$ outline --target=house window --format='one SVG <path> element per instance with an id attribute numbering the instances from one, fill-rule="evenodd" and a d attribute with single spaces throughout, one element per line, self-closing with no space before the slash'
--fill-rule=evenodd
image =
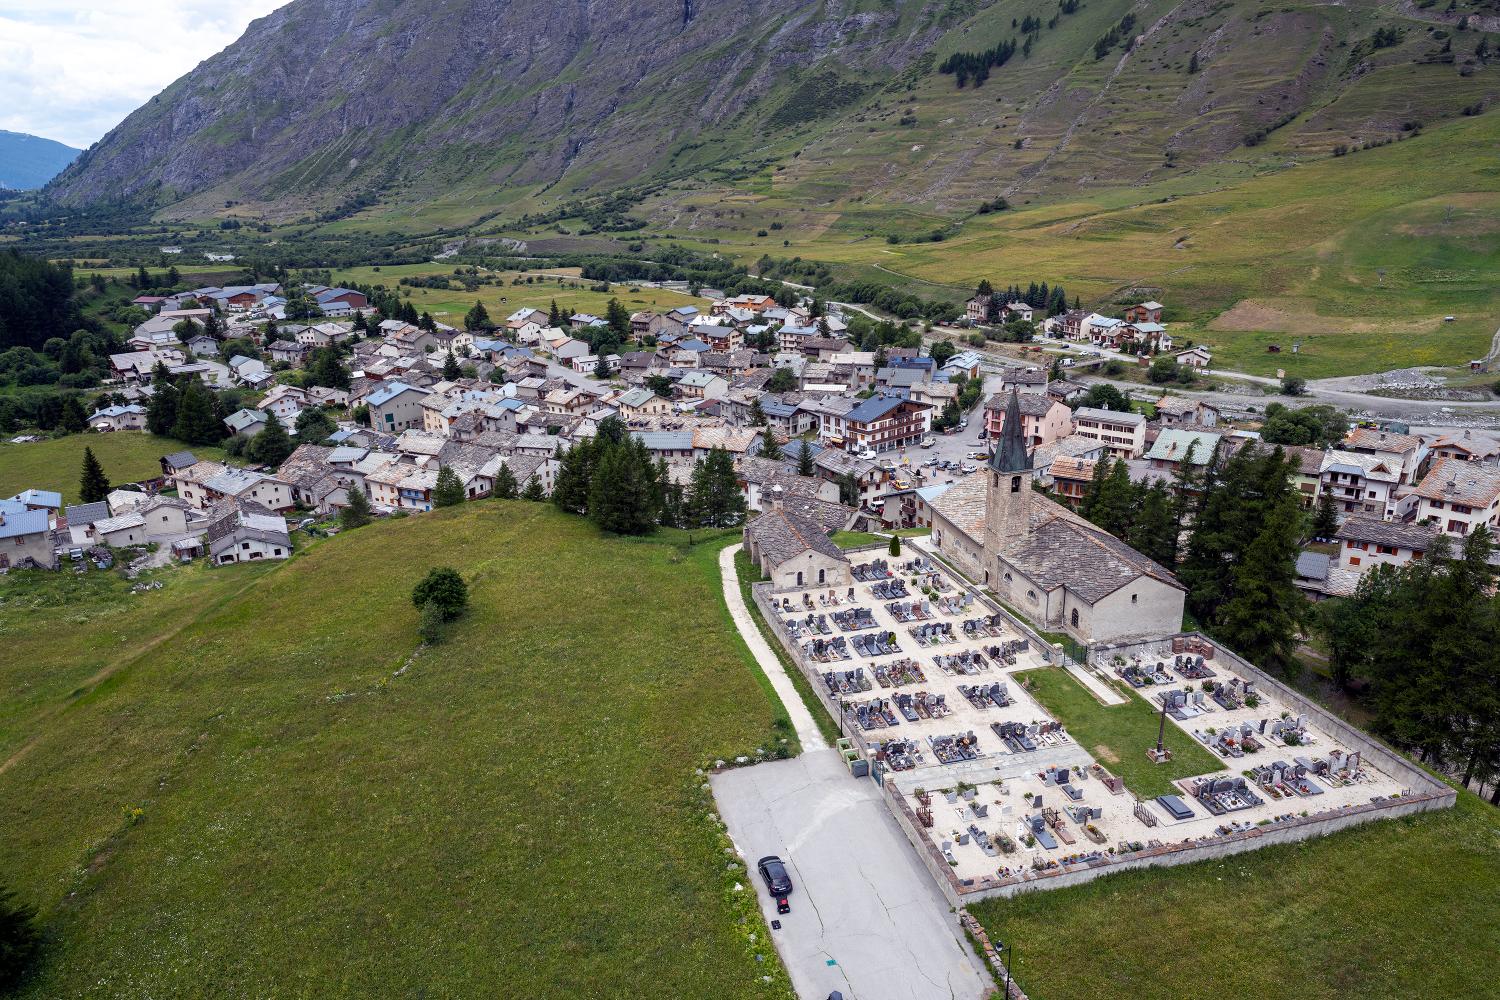
<path id="1" fill-rule="evenodd" d="M 274 549 L 274 555 L 280 556 L 282 554 L 282 550 L 278 547 Z"/>
<path id="2" fill-rule="evenodd" d="M 250 548 L 250 544 L 247 542 L 242 542 L 242 549 L 247 550 Z"/>
<path id="3" fill-rule="evenodd" d="M 1075 607 L 1071 612 L 1070 618 L 1070 622 L 1073 627 L 1077 627 L 1079 624 L 1079 616 L 1078 611 Z"/>
<path id="4" fill-rule="evenodd" d="M 1138 603 L 1138 594 L 1131 594 L 1131 602 L 1133 605 Z"/>
<path id="5" fill-rule="evenodd" d="M 1361 560 L 1359 557 L 1355 557 L 1351 556 L 1349 559 L 1349 565 L 1353 566 L 1357 566 L 1361 564 Z"/>

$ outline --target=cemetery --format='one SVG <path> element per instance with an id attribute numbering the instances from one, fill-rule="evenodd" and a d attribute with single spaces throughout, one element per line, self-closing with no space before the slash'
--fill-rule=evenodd
<path id="1" fill-rule="evenodd" d="M 1055 717 L 1028 689 L 1042 673 L 1075 683 L 1060 667 L 1063 653 L 913 544 L 904 558 L 851 551 L 852 588 L 754 594 L 768 621 L 838 721 L 852 769 L 881 783 L 887 803 L 944 892 L 956 906 L 988 896 L 1073 884 L 1119 868 L 1180 863 L 1323 834 L 1368 819 L 1452 805 L 1452 790 L 1253 667 L 1199 636 L 1176 636 L 1132 646 L 1095 648 L 1087 665 L 1070 664 L 1070 672 L 1091 671 L 1090 682 L 1149 707 L 1132 709 L 1153 723 L 1138 747 L 1083 745 L 1069 733 L 1067 711 Z M 1221 765 L 1188 775 L 1181 766 L 1139 795 L 1096 754 L 1135 754 L 1126 777 L 1152 765 L 1159 725 L 1163 733 L 1175 727 L 1204 750 L 1189 760 Z"/>

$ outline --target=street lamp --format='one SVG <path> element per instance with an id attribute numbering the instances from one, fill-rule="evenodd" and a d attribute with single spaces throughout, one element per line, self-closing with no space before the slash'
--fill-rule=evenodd
<path id="1" fill-rule="evenodd" d="M 1008 949 L 1004 943 L 997 941 L 995 944 L 997 950 L 1004 953 L 1005 957 L 1004 969 L 1005 973 L 1004 991 L 1003 995 L 1005 1000 L 1009 1000 L 1010 996 L 1011 974 L 1011 957 L 1013 953 L 1013 949 Z"/>

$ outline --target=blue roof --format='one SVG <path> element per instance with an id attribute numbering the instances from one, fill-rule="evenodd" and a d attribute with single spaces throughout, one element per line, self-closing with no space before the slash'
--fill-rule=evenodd
<path id="1" fill-rule="evenodd" d="M 791 417 L 797 410 L 796 406 L 779 400 L 761 399 L 761 410 L 767 417 Z"/>
<path id="2" fill-rule="evenodd" d="M 409 391 L 422 391 L 403 382 L 397 381 L 383 387 L 370 394 L 368 398 L 368 404 L 376 406 L 382 405 L 404 392 Z"/>
<path id="3" fill-rule="evenodd" d="M 356 432 L 351 429 L 339 429 L 329 436 L 329 440 L 341 443 L 351 438 Z"/>
<path id="4" fill-rule="evenodd" d="M 860 423 L 867 423 L 882 418 L 902 404 L 904 399 L 893 396 L 878 396 L 863 401 L 845 416 L 848 421 Z"/>
<path id="5" fill-rule="evenodd" d="M 679 349 L 697 352 L 705 352 L 710 350 L 710 345 L 700 339 L 694 338 L 690 338 L 680 341 L 677 346 Z"/>
<path id="6" fill-rule="evenodd" d="M 59 492 L 29 489 L 11 498 L 12 499 L 28 505 L 49 507 L 60 510 L 62 506 L 62 498 Z"/>
<path id="7" fill-rule="evenodd" d="M 50 520 L 47 512 L 43 510 L 27 510 L 20 512 L 6 513 L 0 525 L 0 538 L 11 538 L 25 535 L 48 532 L 50 528 Z"/>
<path id="8" fill-rule="evenodd" d="M 697 315 L 699 312 L 698 308 L 693 306 L 678 306 L 669 311 L 668 315 L 676 314 L 687 315 Z"/>
<path id="9" fill-rule="evenodd" d="M 932 369 L 936 367 L 934 360 L 928 356 L 909 358 L 900 357 L 887 359 L 887 367 L 896 368 L 909 368 Z"/>
<path id="10" fill-rule="evenodd" d="M 1295 572 L 1298 577 L 1306 579 L 1319 580 L 1327 580 L 1331 564 L 1331 559 L 1327 554 L 1310 551 L 1303 551 L 1297 556 Z"/>
<path id="11" fill-rule="evenodd" d="M 638 431 L 632 433 L 635 438 L 643 443 L 648 450 L 692 450 L 694 434 L 690 431 Z"/>

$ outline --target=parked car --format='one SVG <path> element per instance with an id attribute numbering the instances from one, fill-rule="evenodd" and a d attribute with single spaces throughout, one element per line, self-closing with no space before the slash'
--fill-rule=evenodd
<path id="1" fill-rule="evenodd" d="M 921 442 L 921 447 L 928 448 L 935 446 L 935 438 L 929 435 L 923 438 Z"/>
<path id="2" fill-rule="evenodd" d="M 965 474 L 970 474 L 977 471 L 977 466 L 970 462 L 965 461 L 961 464 L 960 471 Z"/>
<path id="3" fill-rule="evenodd" d="M 876 452 L 871 449 L 865 449 L 857 453 L 857 457 L 866 461 L 873 461 L 877 457 Z"/>
<path id="4" fill-rule="evenodd" d="M 792 882 L 785 865 L 779 856 L 765 856 L 758 861 L 757 866 L 771 896 L 776 900 L 779 914 L 789 912 L 790 907 L 787 898 L 793 890 Z"/>

